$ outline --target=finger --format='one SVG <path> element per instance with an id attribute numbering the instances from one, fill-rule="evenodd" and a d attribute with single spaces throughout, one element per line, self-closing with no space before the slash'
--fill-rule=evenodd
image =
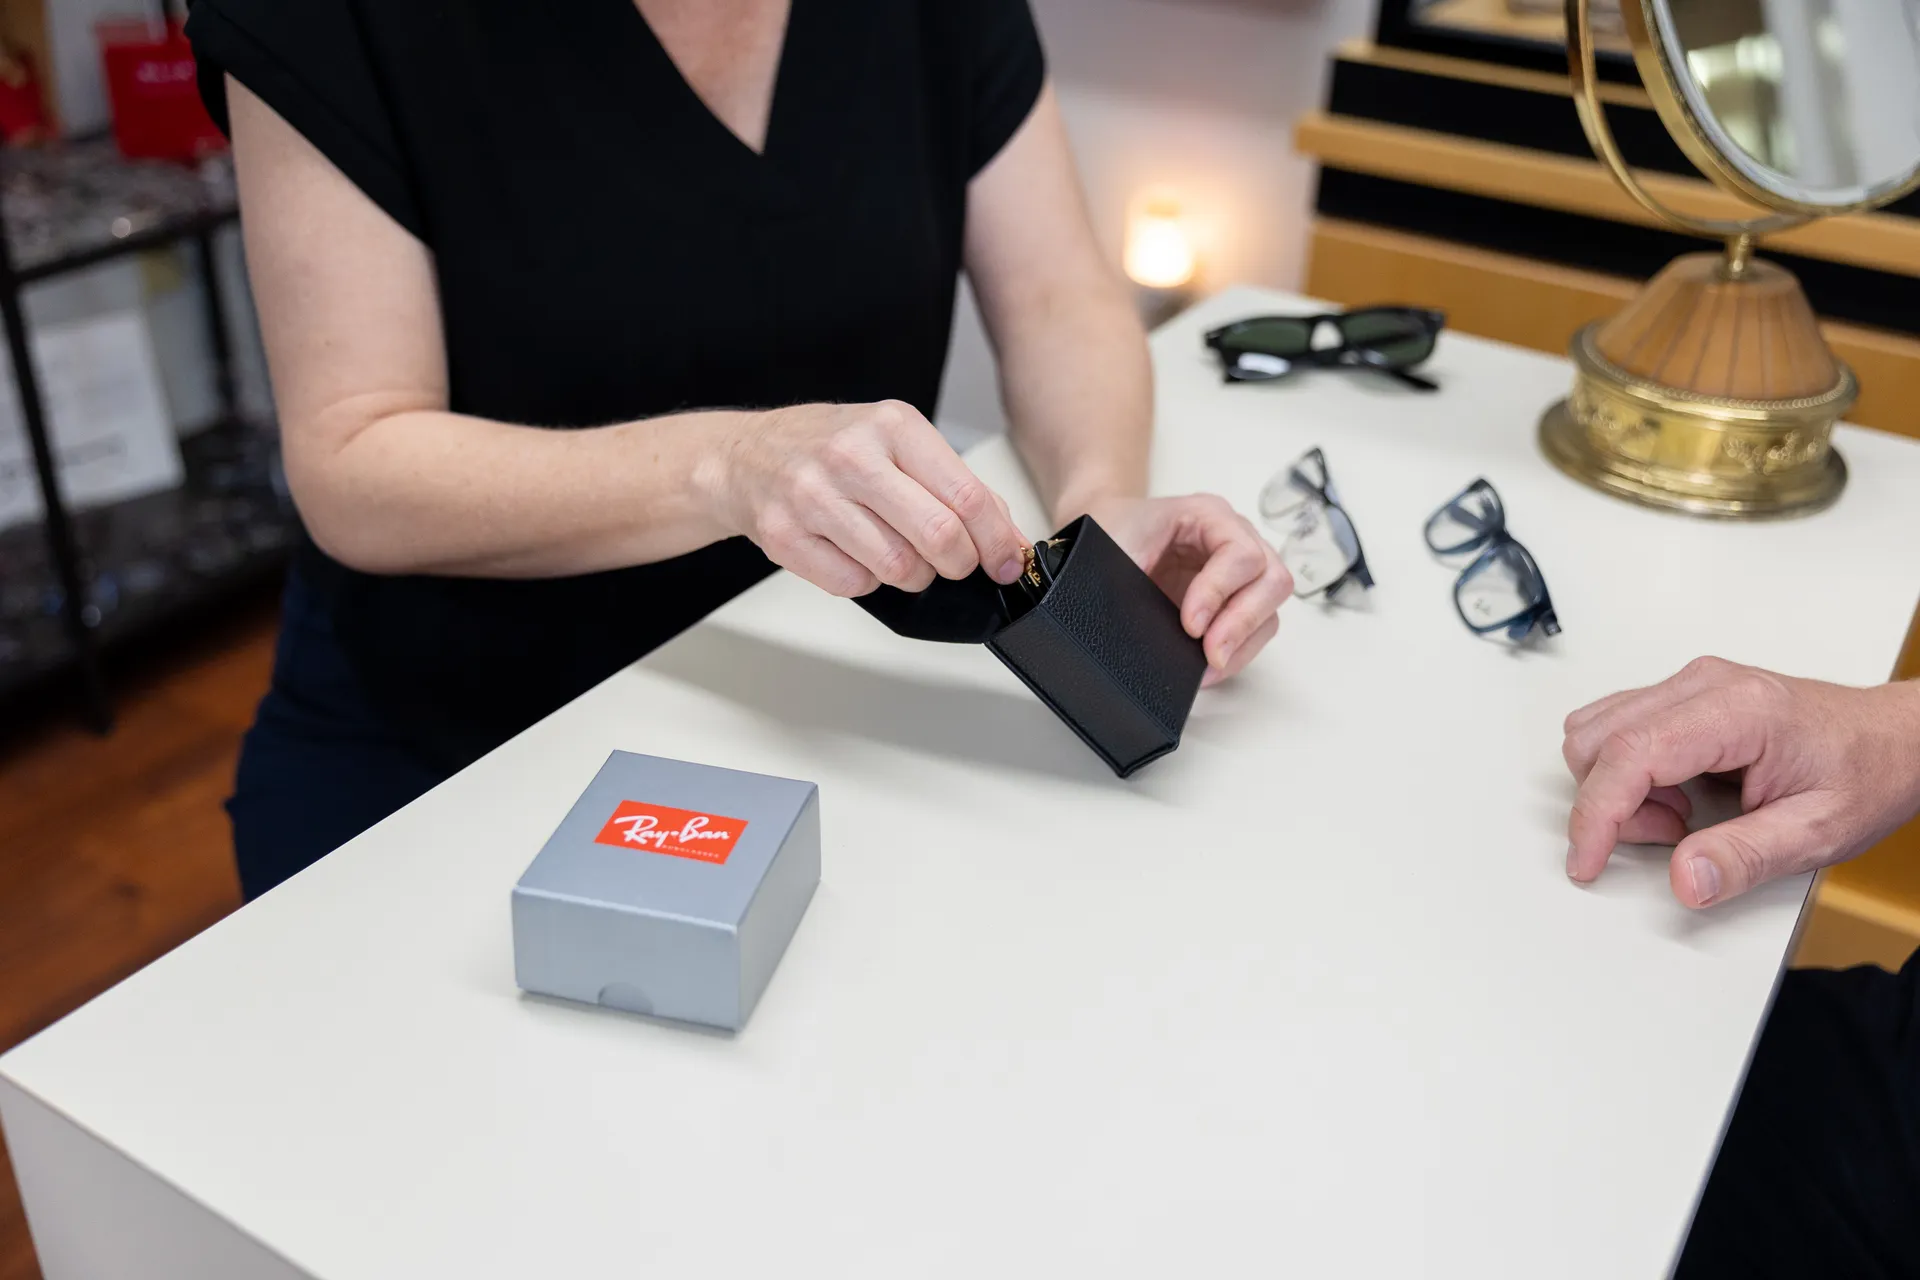
<path id="1" fill-rule="evenodd" d="M 1695 832 L 1678 843 L 1670 864 L 1670 881 L 1675 897 L 1685 905 L 1698 908 L 1726 901 L 1764 882 L 1830 864 L 1838 851 L 1819 833 L 1834 826 L 1828 802 L 1819 793 L 1807 792 L 1781 798 L 1740 816 Z"/>
<path id="2" fill-rule="evenodd" d="M 827 538 L 842 552 L 869 571 L 877 581 L 908 591 L 923 591 L 937 576 L 934 569 L 901 534 L 863 505 L 840 499 L 815 510 L 808 521 L 808 532 Z"/>
<path id="3" fill-rule="evenodd" d="M 1231 665 L 1225 669 L 1209 664 L 1202 681 L 1202 688 L 1210 687 L 1242 670 L 1273 637 L 1278 631 L 1278 616 L 1271 616 L 1233 655 Z"/>
<path id="4" fill-rule="evenodd" d="M 1645 693 L 1654 686 L 1646 686 L 1619 691 L 1596 700 L 1572 712 L 1566 717 L 1563 727 L 1566 734 L 1571 735 L 1611 708 Z"/>
<path id="5" fill-rule="evenodd" d="M 816 535 L 803 535 L 783 543 L 778 552 L 769 553 L 776 563 L 835 596 L 850 598 L 866 595 L 881 585 L 875 575 L 863 565 L 847 555 L 827 539 Z"/>
<path id="6" fill-rule="evenodd" d="M 1683 701 L 1692 695 L 1663 683 L 1614 695 L 1606 707 L 1569 732 L 1563 745 L 1563 756 L 1576 780 L 1583 780 L 1592 767 L 1602 744 L 1619 729 L 1639 722 Z"/>
<path id="7" fill-rule="evenodd" d="M 1660 786 L 1652 789 L 1648 798 L 1673 810 L 1684 820 L 1692 818 L 1693 802 L 1685 790 L 1677 786 Z"/>
<path id="8" fill-rule="evenodd" d="M 1707 657 L 1692 661 L 1678 673 L 1654 685 L 1610 695 L 1568 716 L 1563 754 L 1576 779 L 1583 779 L 1591 768 L 1602 743 L 1617 729 L 1680 703 L 1726 680 L 1740 668 L 1723 660 Z"/>
<path id="9" fill-rule="evenodd" d="M 1277 630 L 1277 611 L 1292 590 L 1291 576 L 1275 555 L 1270 554 L 1266 567 L 1258 579 L 1236 592 L 1208 630 L 1204 642 L 1211 664 L 1230 676 L 1244 668 L 1271 635 L 1259 636 L 1270 625 Z"/>
<path id="10" fill-rule="evenodd" d="M 1730 698 L 1713 691 L 1613 732 L 1596 752 L 1594 764 L 1579 787 L 1569 824 L 1568 874 L 1581 882 L 1597 877 L 1620 836 L 1622 826 L 1648 800 L 1654 788 L 1677 785 L 1703 773 L 1749 763 L 1757 757 L 1760 745 L 1752 717 L 1737 714 Z"/>
<path id="11" fill-rule="evenodd" d="M 1201 500 L 1181 512 L 1175 539 L 1200 553 L 1205 558 L 1181 597 L 1182 624 L 1191 636 L 1212 638 L 1210 630 L 1237 593 L 1260 580 L 1274 560 L 1273 553 L 1255 531 L 1225 504 Z M 1243 610 L 1235 640 L 1242 640 L 1264 619 Z M 1215 657 L 1210 644 L 1209 661 Z M 1229 638 L 1223 631 L 1220 640 Z"/>
<path id="12" fill-rule="evenodd" d="M 1011 583 L 1020 573 L 1020 549 L 1026 545 L 1020 533 L 987 486 L 976 477 L 938 432 L 909 406 L 900 406 L 901 418 L 892 435 L 894 457 L 901 470 L 959 518 L 972 541 L 977 560 L 997 582 Z"/>
<path id="13" fill-rule="evenodd" d="M 889 457 L 880 468 L 849 480 L 848 495 L 863 503 L 877 518 L 906 540 L 939 575 L 956 580 L 970 574 L 980 563 L 974 542 L 958 515 L 898 468 Z"/>
<path id="14" fill-rule="evenodd" d="M 1653 844 L 1676 845 L 1688 835 L 1688 829 L 1685 819 L 1671 807 L 1657 800 L 1649 799 L 1621 825 L 1619 841 L 1624 844 Z"/>

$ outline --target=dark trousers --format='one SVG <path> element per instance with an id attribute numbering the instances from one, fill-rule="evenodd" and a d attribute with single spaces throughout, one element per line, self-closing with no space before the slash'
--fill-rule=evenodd
<path id="1" fill-rule="evenodd" d="M 243 741 L 234 794 L 228 801 L 242 894 L 250 902 L 443 781 L 446 773 L 414 752 L 372 709 L 333 635 L 331 622 L 296 572 L 288 579 L 271 687 Z"/>
<path id="2" fill-rule="evenodd" d="M 1920 1278 L 1920 953 L 1896 975 L 1870 966 L 1843 971 L 1802 970 L 1788 973 L 1765 1027 L 1675 1276 L 1680 1280 L 1839 1280 Z"/>

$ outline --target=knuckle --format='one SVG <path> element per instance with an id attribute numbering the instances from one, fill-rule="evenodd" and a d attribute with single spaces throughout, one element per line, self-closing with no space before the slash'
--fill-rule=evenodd
<path id="1" fill-rule="evenodd" d="M 1734 665 L 1726 660 L 1713 655 L 1704 655 L 1690 661 L 1683 669 L 1681 674 L 1696 677 L 1705 677 L 1710 678 L 1732 669 Z"/>
<path id="2" fill-rule="evenodd" d="M 755 525 L 753 540 L 765 551 L 777 560 L 783 555 L 790 553 L 800 539 L 799 525 L 782 511 L 768 510 L 761 513 Z"/>
<path id="3" fill-rule="evenodd" d="M 1771 708 L 1783 704 L 1789 700 L 1790 694 L 1786 684 L 1778 677 L 1768 672 L 1748 668 L 1743 670 L 1740 680 L 1747 697 L 1758 707 Z"/>
<path id="4" fill-rule="evenodd" d="M 1727 832 L 1723 834 L 1721 845 L 1733 864 L 1739 868 L 1739 877 L 1734 887 L 1740 889 L 1751 888 L 1773 877 L 1766 852 L 1744 833 Z"/>
<path id="5" fill-rule="evenodd" d="M 857 565 L 838 567 L 828 575 L 829 580 L 823 584 L 830 593 L 838 597 L 853 598 L 868 594 L 880 585 L 879 580 L 869 571 Z"/>
<path id="6" fill-rule="evenodd" d="M 1292 596 L 1295 586 L 1295 582 L 1290 570 L 1275 556 L 1270 571 L 1274 576 L 1278 598 L 1276 602 L 1276 608 Z"/>
<path id="7" fill-rule="evenodd" d="M 795 507 L 802 510 L 817 510 L 826 506 L 836 496 L 837 490 L 826 471 L 819 466 L 804 465 L 793 468 L 788 477 L 787 490 L 790 500 Z"/>
<path id="8" fill-rule="evenodd" d="M 1628 764 L 1646 757 L 1652 743 L 1652 735 L 1644 727 L 1631 726 L 1613 731 L 1602 743 L 1597 756 L 1599 762 L 1612 766 Z"/>
<path id="9" fill-rule="evenodd" d="M 914 413 L 910 406 L 896 399 L 886 399 L 873 404 L 871 412 L 871 421 L 882 430 L 893 431 L 906 427 L 911 423 Z"/>
<path id="10" fill-rule="evenodd" d="M 896 544 L 887 548 L 880 556 L 876 568 L 880 580 L 900 586 L 912 578 L 922 562 L 917 554 L 903 544 Z"/>
<path id="11" fill-rule="evenodd" d="M 947 504 L 963 521 L 972 521 L 985 515 L 994 508 L 992 496 L 989 490 L 976 478 L 970 475 L 952 485 Z"/>
<path id="12" fill-rule="evenodd" d="M 856 473 L 869 466 L 875 452 L 868 433 L 859 426 L 847 426 L 837 430 L 826 439 L 821 450 L 822 457 L 831 468 L 840 473 Z"/>
<path id="13" fill-rule="evenodd" d="M 965 540 L 965 530 L 959 519 L 950 510 L 940 509 L 925 518 L 919 530 L 922 543 L 937 553 L 951 553 L 957 551 Z"/>

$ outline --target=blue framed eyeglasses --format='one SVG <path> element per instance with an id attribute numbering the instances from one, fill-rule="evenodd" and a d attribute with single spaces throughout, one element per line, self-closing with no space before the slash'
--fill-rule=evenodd
<path id="1" fill-rule="evenodd" d="M 1262 490 L 1259 503 L 1262 516 L 1284 535 L 1278 551 L 1296 582 L 1296 594 L 1303 598 L 1323 594 L 1330 598 L 1351 583 L 1367 589 L 1374 585 L 1354 524 L 1337 498 L 1322 450 L 1316 447 L 1273 477 Z"/>
<path id="2" fill-rule="evenodd" d="M 1536 630 L 1548 636 L 1558 635 L 1561 627 L 1540 568 L 1528 550 L 1507 531 L 1504 506 L 1495 488 L 1485 478 L 1477 479 L 1437 511 L 1426 524 L 1425 536 L 1428 547 L 1439 556 L 1474 556 L 1461 572 L 1454 589 L 1456 607 L 1464 624 L 1479 636 L 1502 632 L 1515 643 L 1525 640 Z"/>

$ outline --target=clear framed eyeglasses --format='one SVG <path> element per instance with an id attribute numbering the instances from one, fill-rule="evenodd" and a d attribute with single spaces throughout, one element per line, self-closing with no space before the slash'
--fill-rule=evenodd
<path id="1" fill-rule="evenodd" d="M 1536 629 L 1548 636 L 1558 635 L 1561 627 L 1540 568 L 1528 550 L 1507 531 L 1505 508 L 1495 488 L 1485 478 L 1477 479 L 1435 513 L 1426 524 L 1425 537 L 1430 550 L 1441 556 L 1474 556 L 1459 575 L 1454 591 L 1456 607 L 1465 625 L 1477 634 L 1486 635 L 1504 631 L 1508 639 L 1517 643 L 1529 637 Z"/>
<path id="2" fill-rule="evenodd" d="M 1308 597 L 1324 594 L 1329 598 L 1350 584 L 1369 589 L 1374 585 L 1354 523 L 1337 498 L 1322 450 L 1316 447 L 1273 477 L 1262 490 L 1259 501 L 1261 516 L 1282 536 L 1278 551 L 1295 580 L 1297 596 Z"/>

